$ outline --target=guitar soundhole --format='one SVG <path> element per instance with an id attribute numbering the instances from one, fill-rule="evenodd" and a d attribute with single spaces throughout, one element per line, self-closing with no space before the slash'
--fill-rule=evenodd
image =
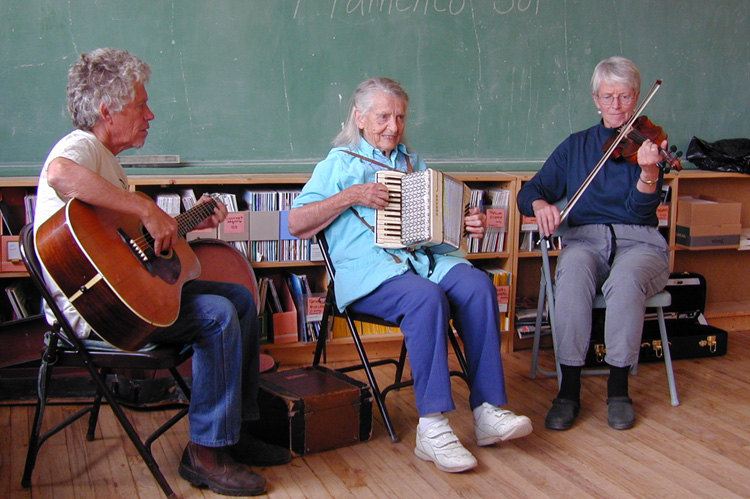
<path id="1" fill-rule="evenodd" d="M 133 240 L 123 229 L 118 229 L 118 234 L 134 256 L 152 276 L 157 277 L 169 284 L 173 284 L 178 281 L 181 271 L 181 263 L 176 252 L 171 250 L 164 252 L 159 256 L 156 255 L 152 246 L 147 242 L 152 240 L 150 234 L 142 227 L 142 237 L 137 241 Z"/>

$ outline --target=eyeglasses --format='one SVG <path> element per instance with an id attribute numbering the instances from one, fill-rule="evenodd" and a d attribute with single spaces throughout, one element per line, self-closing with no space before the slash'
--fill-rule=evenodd
<path id="1" fill-rule="evenodd" d="M 603 104 L 608 106 L 612 104 L 614 100 L 618 100 L 621 104 L 628 105 L 632 103 L 635 99 L 635 95 L 631 94 L 613 95 L 607 94 L 602 96 L 597 96 L 598 101 Z"/>

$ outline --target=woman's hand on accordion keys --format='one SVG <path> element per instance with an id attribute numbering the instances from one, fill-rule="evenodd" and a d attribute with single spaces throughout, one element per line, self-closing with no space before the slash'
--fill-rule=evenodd
<path id="1" fill-rule="evenodd" d="M 387 206 L 389 198 L 388 189 L 384 184 L 378 183 L 366 183 L 351 186 L 347 190 L 353 194 L 353 199 L 350 206 L 364 206 L 376 209 L 382 209 Z"/>
<path id="2" fill-rule="evenodd" d="M 486 224 L 486 215 L 481 212 L 479 208 L 473 207 L 475 208 L 470 208 L 469 213 L 465 218 L 465 229 L 470 237 L 481 238 L 484 236 Z"/>

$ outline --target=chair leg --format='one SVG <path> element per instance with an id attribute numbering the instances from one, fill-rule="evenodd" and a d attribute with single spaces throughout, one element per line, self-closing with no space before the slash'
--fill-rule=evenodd
<path id="1" fill-rule="evenodd" d="M 180 410 L 171 418 L 154 431 L 145 441 L 144 445 L 148 450 L 151 454 L 151 446 L 155 440 L 156 440 L 189 413 L 189 406 Z M 186 397 L 189 403 L 191 396 L 191 392 L 184 379 L 174 366 L 168 369 L 172 375 L 172 376 Z"/>
<path id="2" fill-rule="evenodd" d="M 665 321 L 662 307 L 657 307 L 657 316 L 659 324 L 660 333 L 664 355 L 664 360 L 670 393 L 671 403 L 672 406 L 678 406 L 679 402 L 672 364 L 671 354 Z"/>
<path id="3" fill-rule="evenodd" d="M 383 395 L 379 388 L 359 335 L 357 331 L 356 326 L 350 316 L 347 313 L 346 318 L 354 342 L 362 364 L 362 368 L 365 372 L 379 410 L 383 418 L 383 420 L 392 442 L 394 443 L 398 442 L 398 438 L 387 410 Z"/>
<path id="4" fill-rule="evenodd" d="M 174 493 L 168 483 L 161 471 L 153 456 L 144 444 L 122 409 L 120 405 L 106 385 L 105 380 L 101 377 L 99 372 L 94 364 L 90 355 L 85 350 L 79 352 L 85 361 L 86 368 L 97 386 L 97 390 L 101 392 L 126 433 L 136 448 L 162 490 L 167 497 L 172 497 Z"/>
<path id="5" fill-rule="evenodd" d="M 402 380 L 403 372 L 405 365 L 407 352 L 405 340 L 402 340 L 402 345 L 397 366 L 396 373 L 394 380 L 394 384 L 399 384 Z"/>
<path id="6" fill-rule="evenodd" d="M 327 352 L 326 347 L 329 331 L 329 324 L 333 315 L 332 311 L 335 306 L 335 299 L 333 296 L 333 289 L 331 284 L 328 292 L 326 295 L 326 301 L 324 307 L 319 335 L 316 344 L 313 362 L 313 366 L 319 365 L 322 356 L 324 364 L 327 360 Z"/>
<path id="7" fill-rule="evenodd" d="M 458 361 L 461 371 L 459 372 L 453 371 L 449 374 L 453 375 L 458 376 L 464 380 L 467 384 L 469 383 L 468 366 L 466 359 L 455 335 L 450 329 L 447 333 L 448 337 Z"/>
<path id="8" fill-rule="evenodd" d="M 40 369 L 38 385 L 38 397 L 32 429 L 29 441 L 25 466 L 22 481 L 22 488 L 30 488 L 31 484 L 31 478 L 40 446 L 40 434 L 44 410 L 45 408 L 48 384 L 51 376 L 51 366 L 48 366 L 45 353 Z"/>
<path id="9" fill-rule="evenodd" d="M 100 389 L 97 390 L 92 406 L 91 414 L 89 420 L 87 435 L 87 440 L 91 441 L 95 440 L 95 432 L 98 421 L 98 417 L 100 412 L 102 397 L 102 393 Z M 100 373 L 101 376 L 104 380 L 109 372 L 103 369 L 102 369 Z"/>

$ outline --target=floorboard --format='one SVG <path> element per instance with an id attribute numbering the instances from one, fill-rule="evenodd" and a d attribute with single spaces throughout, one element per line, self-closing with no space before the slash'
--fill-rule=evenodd
<path id="1" fill-rule="evenodd" d="M 750 372 L 750 331 L 731 333 L 728 355 L 715 358 L 674 361 L 681 406 L 671 407 L 663 364 L 640 364 L 638 374 L 631 377 L 631 395 L 635 402 L 637 425 L 629 431 L 614 431 L 606 425 L 606 376 L 584 377 L 581 414 L 572 430 L 561 432 L 546 431 L 542 422 L 558 386 L 553 378 L 529 378 L 530 351 L 521 351 L 503 355 L 510 409 L 531 417 L 535 430 L 529 437 L 490 447 L 478 447 L 474 441 L 472 416 L 468 408 L 468 389 L 463 382 L 453 377 L 453 393 L 458 409 L 447 415 L 456 433 L 480 463 L 475 470 L 461 474 L 444 473 L 413 455 L 417 413 L 411 388 L 388 394 L 388 406 L 400 439 L 392 444 L 376 411 L 372 437 L 365 443 L 293 459 L 287 466 L 257 469 L 269 481 L 269 497 L 275 499 L 298 498 L 469 497 L 548 498 L 715 497 L 750 497 L 750 380 L 746 373 Z M 86 417 L 53 437 L 42 447 L 29 490 L 20 485 L 33 415 L 32 405 L 0 406 L 0 496 L 15 499 L 39 498 L 126 497 L 148 499 L 161 497 L 161 491 L 110 410 L 103 407 L 95 441 L 86 441 Z M 179 498 L 215 498 L 217 494 L 193 487 L 178 476 L 177 467 L 189 432 L 185 419 L 152 445 L 156 460 Z M 146 411 L 127 411 L 139 432 L 147 432 L 173 413 L 172 408 Z M 50 405 L 44 426 L 73 412 L 77 406 Z M 388 366 L 377 372 L 382 384 L 394 371 Z M 551 367 L 550 352 L 543 352 L 543 367 Z M 351 375 L 364 380 L 360 372 Z"/>

